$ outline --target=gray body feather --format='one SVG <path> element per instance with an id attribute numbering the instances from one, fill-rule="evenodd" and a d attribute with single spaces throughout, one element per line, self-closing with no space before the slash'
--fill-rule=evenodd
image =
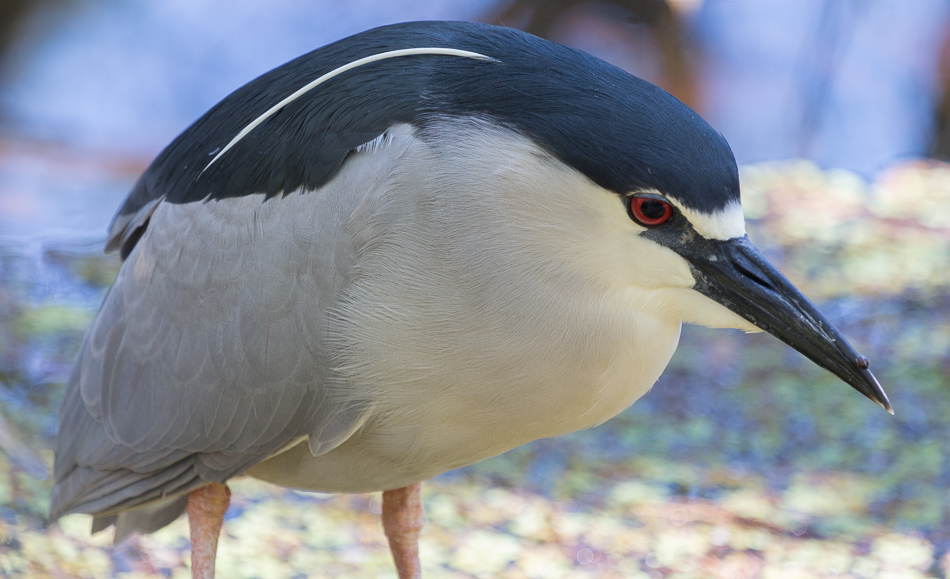
<path id="1" fill-rule="evenodd" d="M 314 453 L 326 452 L 341 443 L 362 421 L 368 407 L 348 395 L 332 395 L 326 384 L 325 311 L 347 280 L 352 258 L 345 230 L 356 205 L 384 184 L 401 150 L 389 146 L 385 151 L 354 155 L 338 179 L 316 192 L 297 192 L 265 202 L 262 195 L 180 205 L 161 203 L 144 207 L 151 221 L 121 270 L 83 344 L 68 384 L 59 423 L 52 514 L 54 518 L 73 512 L 91 513 L 109 522 L 118 514 L 120 536 L 132 530 L 152 530 L 147 520 L 173 518 L 185 507 L 181 499 L 169 500 L 211 482 L 221 482 L 306 436 Z M 156 503 L 164 505 L 164 516 L 153 508 L 130 515 L 121 511 Z M 142 219 L 130 219 L 129 226 L 141 226 Z M 126 236 L 125 228 L 119 228 L 112 237 Z"/>
<path id="2" fill-rule="evenodd" d="M 57 436 L 52 516 L 90 512 L 96 530 L 115 524 L 118 538 L 159 528 L 180 514 L 191 489 L 245 474 L 290 487 L 331 492 L 360 492 L 400 488 L 535 440 L 600 424 L 631 404 L 654 384 L 676 347 L 682 320 L 750 330 L 751 324 L 695 292 L 689 264 L 652 240 L 627 216 L 622 196 L 634 191 L 663 189 L 686 195 L 699 214 L 676 205 L 699 228 L 712 216 L 711 232 L 743 235 L 734 159 L 720 136 L 669 94 L 592 57 L 512 30 L 467 23 L 411 23 L 368 31 L 298 58 L 235 91 L 179 136 L 144 173 L 114 220 L 106 250 L 120 250 L 124 264 L 82 346 L 67 388 Z M 364 59 L 404 48 L 425 56 L 390 58 L 341 72 Z M 447 56 L 447 47 L 478 53 Z M 314 84 L 332 71 L 332 83 Z"/>
<path id="3" fill-rule="evenodd" d="M 125 262 L 84 342 L 69 380 L 57 436 L 52 514 L 93 513 L 95 530 L 115 524 L 117 538 L 158 529 L 182 513 L 190 490 L 244 474 L 290 487 L 328 492 L 362 492 L 400 488 L 530 442 L 600 424 L 633 403 L 654 384 L 675 350 L 682 322 L 772 332 L 889 410 L 883 389 L 843 338 L 746 238 L 735 161 L 723 137 L 670 95 L 594 58 L 514 31 L 464 23 L 413 23 L 369 31 L 294 60 L 232 93 L 167 147 L 139 180 L 113 223 L 107 248 L 120 250 Z M 647 200 L 666 209 L 661 220 L 635 214 Z M 457 45 L 475 53 L 446 50 Z"/>
<path id="4" fill-rule="evenodd" d="M 683 318 L 717 326 L 750 328 L 742 319 L 691 290 L 694 281 L 685 260 L 671 260 L 661 273 L 653 273 L 670 251 L 640 236 L 616 196 L 545 153 L 530 139 L 480 120 L 445 120 L 420 131 L 399 124 L 385 138 L 351 155 L 333 181 L 319 190 L 275 197 L 249 196 L 178 205 L 159 203 L 125 264 L 84 344 L 61 416 L 53 515 L 84 511 L 99 517 L 98 528 L 115 522 L 119 535 L 158 528 L 183 509 L 182 495 L 206 483 L 244 474 L 289 487 L 329 492 L 363 492 L 399 488 L 537 440 L 600 424 L 627 407 L 651 388 L 674 352 Z"/>

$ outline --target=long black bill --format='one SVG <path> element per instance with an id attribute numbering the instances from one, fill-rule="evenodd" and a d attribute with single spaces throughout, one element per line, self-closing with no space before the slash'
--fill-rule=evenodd
<path id="1" fill-rule="evenodd" d="M 694 288 L 797 350 L 818 365 L 828 370 L 892 414 L 892 410 L 887 396 L 869 369 L 867 359 L 859 355 L 840 333 L 803 294 L 774 267 L 746 236 L 725 241 L 711 240 L 696 236 L 693 243 L 681 245 L 675 249 L 691 264 L 696 282 Z"/>

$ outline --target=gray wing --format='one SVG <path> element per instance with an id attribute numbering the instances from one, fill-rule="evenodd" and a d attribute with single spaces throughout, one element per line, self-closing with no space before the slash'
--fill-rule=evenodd
<path id="1" fill-rule="evenodd" d="M 168 500 L 211 482 L 221 482 L 307 436 L 314 452 L 325 452 L 342 443 L 365 418 L 369 406 L 340 388 L 330 388 L 324 315 L 346 280 L 352 261 L 350 219 L 358 205 L 383 187 L 405 145 L 397 140 L 384 150 L 374 149 L 353 155 L 334 182 L 317 191 L 269 199 L 256 195 L 177 205 L 160 201 L 144 208 L 150 215 L 128 221 L 137 227 L 147 227 L 127 258 L 83 344 L 67 386 L 57 434 L 52 517 L 79 511 L 100 516 L 100 527 L 122 510 L 158 503 L 170 506 L 158 518 L 172 520 L 185 504 Z"/>

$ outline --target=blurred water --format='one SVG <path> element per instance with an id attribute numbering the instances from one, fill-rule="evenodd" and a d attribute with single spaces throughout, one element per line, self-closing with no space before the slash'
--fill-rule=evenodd
<path id="1" fill-rule="evenodd" d="M 135 174 L 130 172 L 141 168 L 133 164 L 124 170 L 94 157 L 67 155 L 34 147 L 11 144 L 5 147 L 0 146 L 0 246 L 30 251 L 68 246 L 88 251 L 94 250 L 104 242 L 107 225 L 135 178 Z"/>

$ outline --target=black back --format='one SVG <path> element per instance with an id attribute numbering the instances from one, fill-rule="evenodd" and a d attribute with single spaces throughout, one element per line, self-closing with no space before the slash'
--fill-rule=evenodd
<path id="1" fill-rule="evenodd" d="M 739 197 L 736 163 L 727 142 L 693 111 L 660 88 L 587 54 L 513 29 L 463 22 L 418 22 L 392 25 L 370 30 L 315 50 L 265 74 L 233 92 L 195 122 L 162 151 L 137 182 L 118 215 L 131 214 L 163 194 L 167 202 L 182 203 L 263 193 L 270 197 L 299 189 L 314 190 L 331 180 L 354 148 L 371 140 L 396 123 L 408 123 L 421 128 L 440 117 L 477 115 L 533 138 L 542 148 L 605 188 L 621 194 L 650 187 L 674 197 L 693 209 L 711 213 Z M 484 54 L 496 61 L 437 55 L 410 56 L 378 61 L 347 71 L 303 95 L 260 124 L 206 169 L 209 162 L 248 124 L 293 92 L 322 75 L 355 60 L 386 51 L 419 47 L 453 48 Z"/>

